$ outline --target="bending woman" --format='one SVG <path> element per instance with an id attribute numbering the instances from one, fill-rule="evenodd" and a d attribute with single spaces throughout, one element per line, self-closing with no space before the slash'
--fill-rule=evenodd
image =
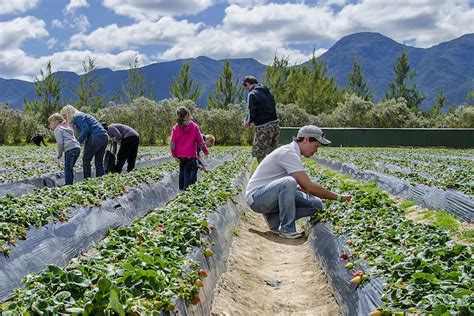
<path id="1" fill-rule="evenodd" d="M 84 142 L 83 159 L 83 167 L 84 179 L 91 177 L 91 164 L 92 158 L 94 158 L 96 171 L 95 172 L 96 178 L 104 175 L 103 159 L 108 142 L 108 137 L 105 130 L 97 119 L 90 115 L 79 111 L 71 105 L 66 105 L 60 112 L 61 116 L 65 119 L 70 126 L 74 126 L 79 132 L 77 139 L 80 144 Z"/>

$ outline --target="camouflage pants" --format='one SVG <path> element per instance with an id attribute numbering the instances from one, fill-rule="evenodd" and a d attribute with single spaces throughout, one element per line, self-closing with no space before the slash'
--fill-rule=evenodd
<path id="1" fill-rule="evenodd" d="M 280 129 L 278 121 L 270 122 L 261 126 L 257 126 L 254 139 L 252 151 L 252 156 L 257 158 L 260 161 L 278 147 L 279 141 Z"/>

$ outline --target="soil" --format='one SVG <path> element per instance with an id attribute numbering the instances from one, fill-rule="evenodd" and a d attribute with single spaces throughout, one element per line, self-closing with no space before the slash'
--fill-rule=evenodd
<path id="1" fill-rule="evenodd" d="M 316 261 L 306 239 L 290 240 L 279 237 L 269 231 L 262 216 L 247 209 L 242 212 L 242 220 L 238 227 L 233 231 L 234 235 L 227 266 L 229 270 L 220 277 L 213 301 L 211 315 L 339 315 L 339 309 L 332 294 L 325 274 Z"/>

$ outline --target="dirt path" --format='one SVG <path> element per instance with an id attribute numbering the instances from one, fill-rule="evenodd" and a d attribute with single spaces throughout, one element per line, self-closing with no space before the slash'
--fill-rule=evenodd
<path id="1" fill-rule="evenodd" d="M 211 315 L 339 315 L 339 310 L 334 298 L 331 293 L 326 277 L 315 260 L 306 240 L 290 240 L 284 239 L 270 233 L 267 228 L 262 216 L 247 209 L 242 215 L 242 220 L 238 228 L 234 232 L 234 238 L 228 262 L 228 271 L 222 275 L 215 293 Z"/>

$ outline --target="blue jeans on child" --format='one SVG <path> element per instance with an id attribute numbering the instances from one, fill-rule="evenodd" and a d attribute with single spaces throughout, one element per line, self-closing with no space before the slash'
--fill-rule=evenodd
<path id="1" fill-rule="evenodd" d="M 74 148 L 69 150 L 64 153 L 65 174 L 65 185 L 68 185 L 73 184 L 74 176 L 74 166 L 79 156 L 80 152 L 80 148 Z"/>
<path id="2" fill-rule="evenodd" d="M 185 190 L 189 185 L 194 184 L 197 180 L 197 172 L 198 168 L 197 163 L 197 159 L 195 158 L 178 158 L 180 159 L 179 170 L 179 189 L 181 190 Z"/>
<path id="3" fill-rule="evenodd" d="M 95 137 L 91 137 L 87 138 L 84 145 L 83 160 L 83 167 L 84 179 L 91 177 L 91 161 L 94 156 L 95 168 L 95 174 L 97 178 L 105 174 L 104 170 L 103 161 L 106 149 L 108 142 L 108 138 L 105 134 L 103 135 L 96 135 Z"/>
<path id="4" fill-rule="evenodd" d="M 322 209 L 322 200 L 316 197 L 298 190 L 297 187 L 297 181 L 291 176 L 287 176 L 274 181 L 265 186 L 258 189 L 252 196 L 254 201 L 250 207 L 254 211 L 263 214 L 266 218 L 267 222 L 272 230 L 279 230 L 284 233 L 289 232 L 296 232 L 296 228 L 295 221 L 300 218 L 314 215 L 318 209 Z"/>

